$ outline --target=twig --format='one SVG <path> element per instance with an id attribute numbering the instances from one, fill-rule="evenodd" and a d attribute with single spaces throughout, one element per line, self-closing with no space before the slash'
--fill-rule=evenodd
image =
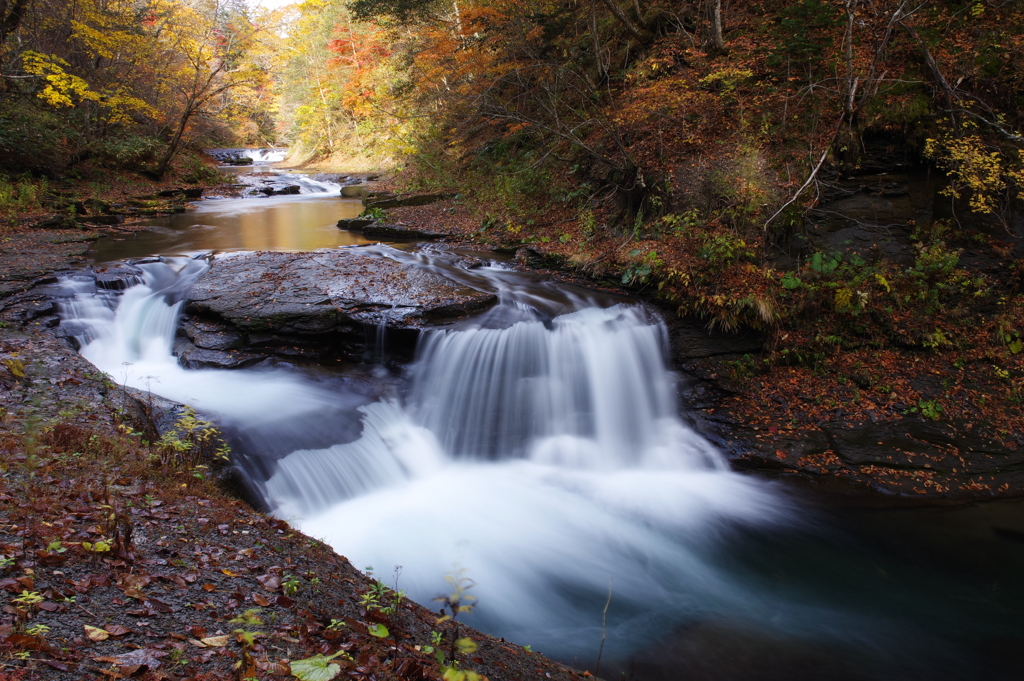
<path id="1" fill-rule="evenodd" d="M 812 183 L 827 157 L 831 147 L 832 141 L 831 139 L 827 145 L 826 145 L 818 162 L 805 182 L 789 200 L 778 209 L 765 223 L 763 229 L 766 234 L 769 224 L 800 196 L 805 189 Z"/>
<path id="2" fill-rule="evenodd" d="M 600 664 L 607 635 L 606 622 L 607 624 L 607 614 L 612 597 L 612 591 L 613 577 L 610 577 L 608 595 L 602 614 L 602 635 L 595 667 L 594 677 L 599 677 Z"/>

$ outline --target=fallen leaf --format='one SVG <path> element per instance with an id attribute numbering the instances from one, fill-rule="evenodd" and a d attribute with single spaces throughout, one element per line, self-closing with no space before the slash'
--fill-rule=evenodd
<path id="1" fill-rule="evenodd" d="M 172 613 L 174 610 L 171 606 L 156 598 L 151 597 L 146 601 L 146 605 L 160 613 Z"/>
<path id="2" fill-rule="evenodd" d="M 219 636 L 209 637 L 201 639 L 201 641 L 205 646 L 214 647 L 224 647 L 228 644 L 230 637 L 229 635 L 223 635 Z"/>
<path id="3" fill-rule="evenodd" d="M 131 633 L 134 633 L 129 629 L 119 624 L 108 625 L 106 630 L 111 636 L 118 637 Z"/>
<path id="4" fill-rule="evenodd" d="M 270 605 L 269 600 L 257 593 L 252 594 L 252 600 L 258 605 L 262 607 L 266 607 Z"/>
<path id="5" fill-rule="evenodd" d="M 240 575 L 231 571 L 227 569 L 222 569 L 221 572 L 226 575 L 230 577 L 239 577 Z"/>
<path id="6" fill-rule="evenodd" d="M 290 665 L 286 662 L 273 662 L 258 660 L 256 662 L 256 667 L 260 670 L 278 676 L 287 676 L 291 675 Z"/>
<path id="7" fill-rule="evenodd" d="M 93 641 L 98 642 L 105 640 L 110 636 L 110 633 L 106 630 L 88 625 L 83 625 L 86 634 L 89 639 Z"/>
<path id="8" fill-rule="evenodd" d="M 340 666 L 329 661 L 341 653 L 339 652 L 329 657 L 319 654 L 309 658 L 291 662 L 290 666 L 292 675 L 302 681 L 330 681 L 340 674 L 341 670 Z"/>
<path id="9" fill-rule="evenodd" d="M 139 600 L 146 600 L 147 596 L 138 588 L 134 587 L 129 587 L 124 590 L 124 594 L 129 597 Z"/>
<path id="10" fill-rule="evenodd" d="M 207 584 L 202 585 L 202 587 L 205 591 L 210 592 L 214 591 L 217 587 L 215 585 L 211 583 L 207 583 Z"/>
<path id="11" fill-rule="evenodd" d="M 268 574 L 255 577 L 257 580 L 265 589 L 272 591 L 279 589 L 281 585 L 281 576 L 274 574 Z"/>
<path id="12" fill-rule="evenodd" d="M 107 656 L 92 658 L 98 662 L 105 662 L 115 664 L 123 667 L 134 666 L 138 667 L 145 666 L 150 669 L 156 669 L 160 667 L 162 663 L 156 658 L 166 656 L 166 652 L 142 648 L 122 654 L 113 656 Z"/>

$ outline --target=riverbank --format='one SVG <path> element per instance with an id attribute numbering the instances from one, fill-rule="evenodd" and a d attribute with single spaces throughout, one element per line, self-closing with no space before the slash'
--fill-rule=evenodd
<path id="1" fill-rule="evenodd" d="M 599 285 L 623 285 L 663 310 L 671 328 L 673 363 L 687 380 L 682 400 L 695 426 L 728 454 L 735 467 L 773 476 L 798 477 L 840 492 L 878 494 L 895 503 L 906 501 L 954 502 L 1024 496 L 1024 352 L 1020 351 L 1022 295 L 1019 239 L 994 233 L 981 240 L 947 233 L 944 240 L 908 237 L 886 244 L 886 254 L 866 235 L 866 246 L 840 245 L 786 272 L 783 261 L 754 262 L 736 243 L 732 255 L 689 247 L 685 233 L 654 240 L 628 235 L 613 236 L 583 230 L 577 216 L 554 205 L 544 221 L 521 225 L 494 222 L 487 207 L 465 194 L 426 205 L 389 208 L 380 219 L 390 233 L 406 232 L 513 252 L 521 264 L 582 276 Z"/>

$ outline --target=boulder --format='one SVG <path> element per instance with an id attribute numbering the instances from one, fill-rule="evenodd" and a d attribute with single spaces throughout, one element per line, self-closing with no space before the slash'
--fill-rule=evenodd
<path id="1" fill-rule="evenodd" d="M 357 198 L 362 199 L 366 197 L 368 193 L 367 187 L 364 185 L 349 185 L 341 187 L 340 194 L 342 198 Z"/>
<path id="2" fill-rule="evenodd" d="M 376 223 L 377 219 L 357 217 L 358 218 L 345 218 L 338 221 L 336 226 L 340 229 L 351 231 L 361 231 L 365 228 Z"/>
<path id="3" fill-rule="evenodd" d="M 452 198 L 455 194 L 449 193 L 417 193 L 415 194 L 376 194 L 368 195 L 364 200 L 364 204 L 368 210 L 376 208 L 387 209 L 410 206 L 421 206 Z"/>
<path id="4" fill-rule="evenodd" d="M 374 221 L 361 229 L 363 236 L 370 238 L 375 238 L 390 241 L 418 241 L 438 239 L 448 236 L 448 234 L 440 231 L 415 229 L 399 224 L 386 224 Z"/>
<path id="5" fill-rule="evenodd" d="M 115 291 L 121 291 L 144 282 L 143 271 L 131 264 L 122 262 L 85 267 L 85 272 L 94 278 L 97 288 Z"/>
<path id="6" fill-rule="evenodd" d="M 267 196 L 278 195 L 295 195 L 300 194 L 302 188 L 298 185 L 287 185 L 279 188 L 271 187 L 271 186 L 260 188 L 258 191 L 267 195 Z"/>
<path id="7" fill-rule="evenodd" d="M 411 351 L 418 329 L 449 322 L 492 305 L 496 296 L 468 288 L 420 268 L 391 260 L 367 249 L 341 249 L 333 251 L 302 253 L 260 252 L 223 255 L 214 261 L 209 271 L 195 283 L 188 295 L 182 332 L 194 348 L 239 356 L 246 364 L 260 357 L 279 356 L 311 360 L 332 357 L 361 358 L 368 336 L 383 326 L 397 339 L 405 339 Z M 201 355 L 183 345 L 189 363 L 210 365 L 238 361 L 232 357 Z"/>

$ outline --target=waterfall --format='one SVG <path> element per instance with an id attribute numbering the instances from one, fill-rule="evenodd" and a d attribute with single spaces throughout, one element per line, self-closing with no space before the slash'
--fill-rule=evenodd
<path id="1" fill-rule="evenodd" d="M 252 159 L 254 165 L 259 165 L 275 163 L 282 161 L 287 156 L 288 150 L 285 148 L 276 148 L 246 149 L 239 148 L 235 149 L 207 149 L 205 153 L 222 162 L 236 161 L 245 158 Z"/>
<path id="2" fill-rule="evenodd" d="M 221 422 L 241 448 L 236 461 L 276 514 L 335 547 L 359 567 L 403 565 L 401 588 L 424 604 L 436 595 L 441 575 L 461 566 L 476 583 L 481 605 L 470 622 L 527 644 L 542 636 L 545 650 L 565 658 L 594 652 L 598 634 L 581 643 L 579 631 L 595 627 L 612 578 L 619 623 L 611 628 L 608 651 L 621 655 L 679 622 L 723 612 L 797 627 L 798 613 L 789 623 L 714 566 L 715 546 L 734 524 L 774 523 L 788 513 L 764 485 L 727 470 L 719 454 L 679 419 L 675 376 L 666 368 L 664 324 L 642 306 L 621 303 L 598 306 L 584 296 L 551 293 L 506 269 L 483 267 L 451 275 L 501 290 L 501 304 L 478 318 L 422 336 L 416 359 L 397 389 L 357 396 L 281 369 L 184 370 L 171 352 L 182 300 L 190 284 L 206 270 L 206 260 L 181 257 L 139 264 L 142 282 L 122 292 L 102 290 L 82 275 L 63 279 L 59 305 L 64 322 L 79 340 L 83 355 L 119 382 L 191 405 Z"/>
<path id="3" fill-rule="evenodd" d="M 250 422 L 280 422 L 317 412 L 328 398 L 323 392 L 284 372 L 271 370 L 244 372 L 217 370 L 189 371 L 180 366 L 172 352 L 181 307 L 188 287 L 209 268 L 206 260 L 177 257 L 134 265 L 141 271 L 144 282 L 120 292 L 97 288 L 91 277 L 72 275 L 62 280 L 56 298 L 62 322 L 80 346 L 82 355 L 118 383 L 189 405 L 234 424 Z"/>

